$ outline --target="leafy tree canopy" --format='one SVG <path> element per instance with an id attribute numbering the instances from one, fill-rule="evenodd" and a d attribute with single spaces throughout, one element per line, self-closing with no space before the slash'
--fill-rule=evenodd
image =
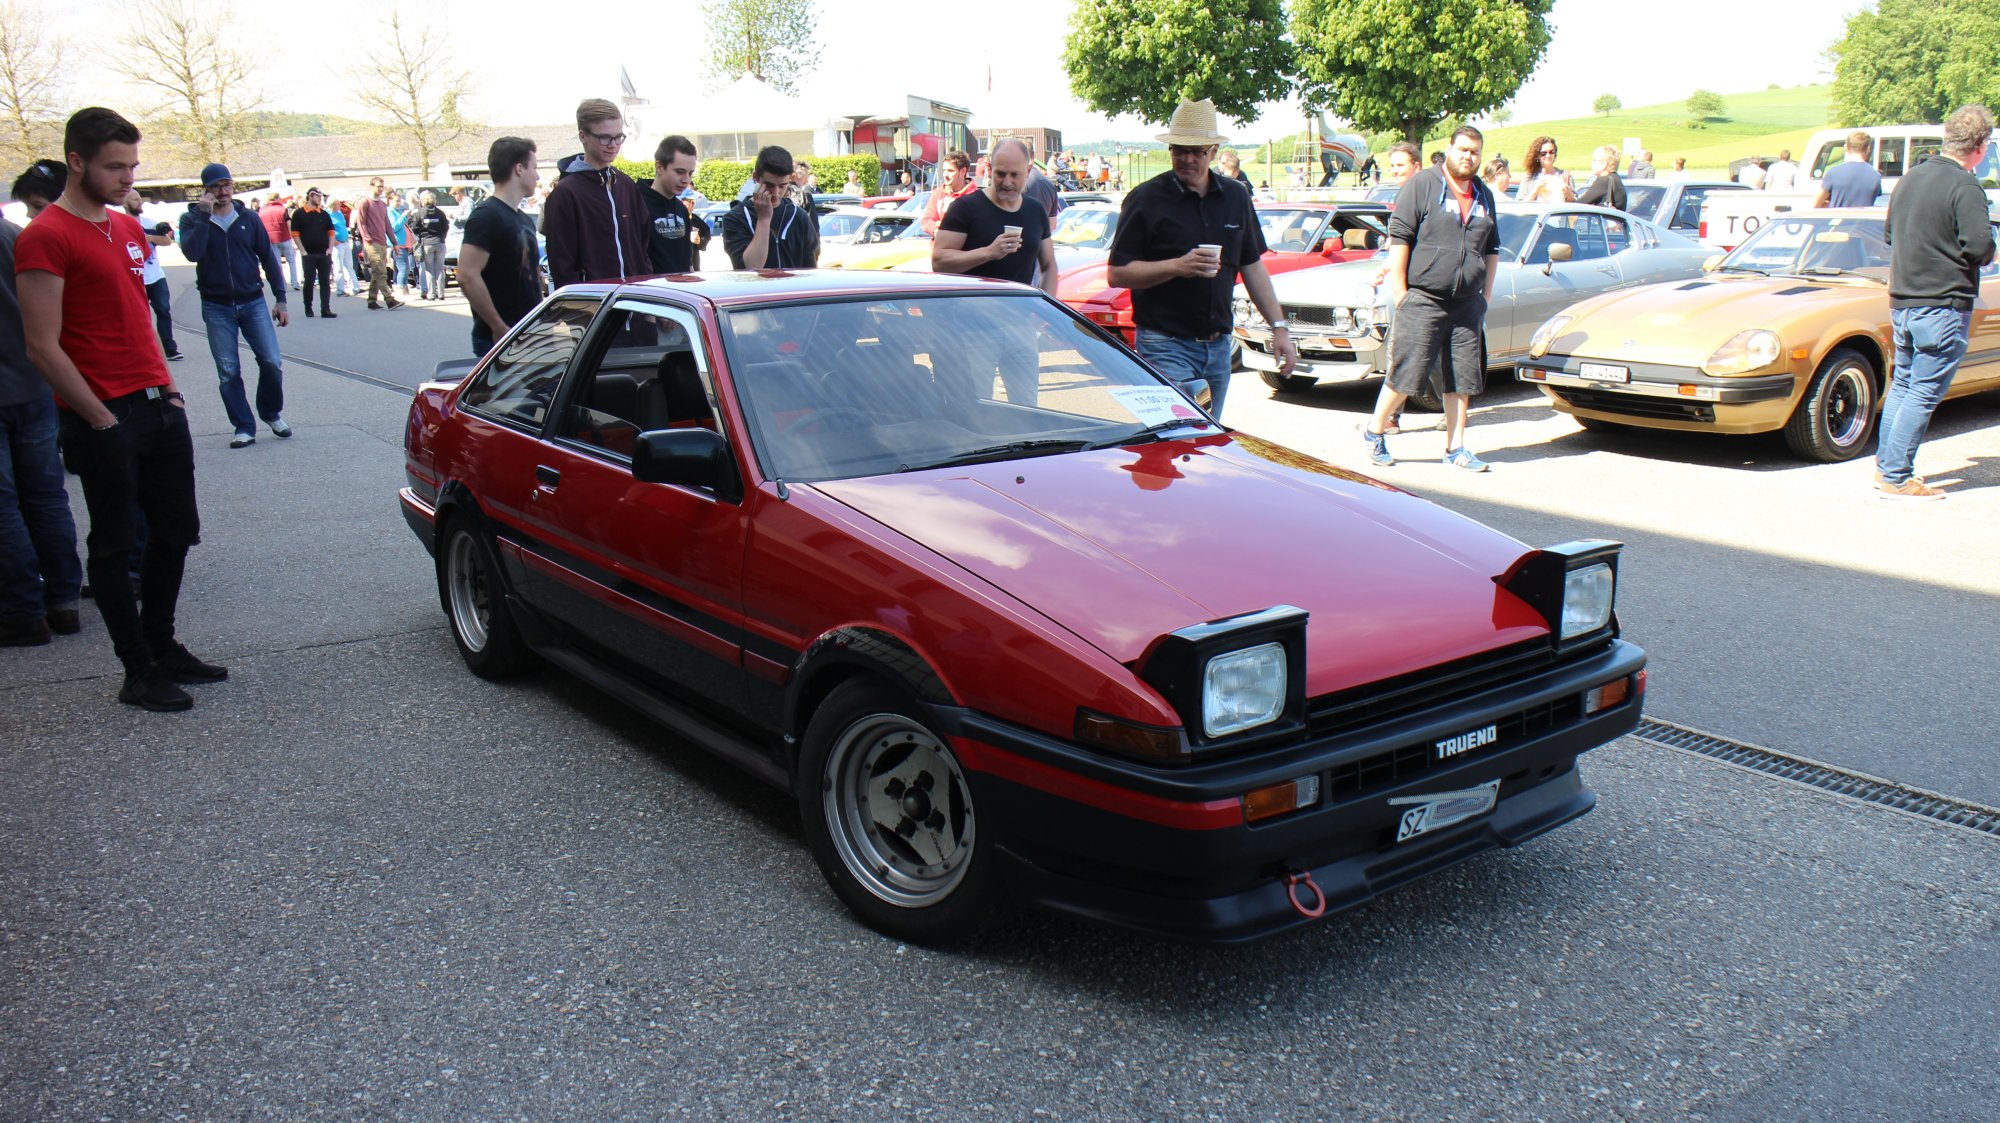
<path id="1" fill-rule="evenodd" d="M 1713 91 L 1698 88 L 1687 99 L 1685 105 L 1691 116 L 1697 121 L 1724 117 L 1727 113 L 1726 104 L 1721 96 Z"/>
<path id="2" fill-rule="evenodd" d="M 1834 63 L 1833 103 L 1838 122 L 1846 127 L 1941 121 L 1965 103 L 2000 104 L 2000 68 L 1993 64 L 2000 51 L 2000 5 L 1990 0 L 1882 0 L 1873 10 L 1865 8 L 1848 19 L 1846 34 L 1827 51 Z"/>
<path id="3" fill-rule="evenodd" d="M 1420 142 L 1433 124 L 1452 116 L 1470 118 L 1499 107 L 1513 97 L 1546 51 L 1552 35 L 1546 18 L 1555 0 L 1295 0 L 1290 23 L 1297 47 L 1300 94 L 1309 106 L 1327 108 L 1365 132 L 1391 131 Z"/>
<path id="4" fill-rule="evenodd" d="M 1074 8 L 1063 57 L 1072 92 L 1095 111 L 1109 115 L 1131 113 L 1151 122 L 1166 123 L 1181 99 L 1213 98 L 1219 113 L 1242 123 L 1256 117 L 1258 102 L 1277 100 L 1290 92 L 1291 47 L 1284 38 L 1285 22 L 1280 0 L 1125 0 L 1119 3 L 1084 1 Z"/>
<path id="5" fill-rule="evenodd" d="M 1622 108 L 1622 103 L 1616 94 L 1606 93 L 1598 96 L 1593 103 L 1593 112 L 1606 116 Z"/>
<path id="6" fill-rule="evenodd" d="M 741 77 L 747 71 L 779 91 L 794 92 L 798 80 L 811 70 L 817 60 L 816 29 L 817 18 L 812 0 L 708 0 L 704 7 L 708 52 L 707 75 L 712 86 L 721 87 Z"/>

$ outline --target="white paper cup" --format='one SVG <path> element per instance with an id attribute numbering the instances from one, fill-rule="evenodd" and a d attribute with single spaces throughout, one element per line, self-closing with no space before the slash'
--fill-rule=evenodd
<path id="1" fill-rule="evenodd" d="M 1003 234 L 1010 236 L 1021 236 L 1023 229 L 1021 226 L 1008 225 L 1003 227 Z"/>
<path id="2" fill-rule="evenodd" d="M 1221 248 L 1219 244 L 1199 244 L 1195 248 L 1201 251 L 1206 255 L 1215 257 L 1219 260 Z"/>

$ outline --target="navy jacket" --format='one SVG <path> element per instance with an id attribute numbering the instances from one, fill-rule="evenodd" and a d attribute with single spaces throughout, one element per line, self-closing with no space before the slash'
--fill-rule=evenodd
<path id="1" fill-rule="evenodd" d="M 204 301 L 238 304 L 261 298 L 260 265 L 278 305 L 286 303 L 286 291 L 279 262 L 260 217 L 240 202 L 233 202 L 236 218 L 226 232 L 217 227 L 209 213 L 193 203 L 181 218 L 178 242 L 184 256 L 197 265 L 197 288 Z"/>

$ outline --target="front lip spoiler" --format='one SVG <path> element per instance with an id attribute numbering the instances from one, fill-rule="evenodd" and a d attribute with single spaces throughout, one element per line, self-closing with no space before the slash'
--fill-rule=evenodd
<path id="1" fill-rule="evenodd" d="M 1571 356 L 1547 355 L 1539 359 L 1522 359 L 1517 368 L 1517 379 L 1539 385 L 1560 385 L 1612 393 L 1728 405 L 1787 399 L 1793 392 L 1797 381 L 1792 373 L 1737 377 L 1711 376 L 1693 368 L 1672 365 L 1578 358 Z M 1631 381 L 1624 383 L 1584 377 L 1578 372 L 1583 361 L 1627 368 Z M 1713 397 L 1681 394 L 1681 386 L 1693 386 L 1714 390 Z"/>

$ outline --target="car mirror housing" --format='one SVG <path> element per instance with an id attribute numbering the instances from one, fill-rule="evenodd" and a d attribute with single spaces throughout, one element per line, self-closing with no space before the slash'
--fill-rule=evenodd
<path id="1" fill-rule="evenodd" d="M 639 434 L 634 443 L 632 465 L 633 478 L 639 482 L 673 484 L 708 489 L 732 501 L 740 496 L 741 486 L 727 442 L 714 429 L 657 429 Z"/>
<path id="2" fill-rule="evenodd" d="M 1544 274 L 1548 275 L 1552 272 L 1553 264 L 1570 262 L 1573 258 L 1574 254 L 1573 248 L 1565 242 L 1549 246 L 1547 263 L 1544 268 Z"/>

